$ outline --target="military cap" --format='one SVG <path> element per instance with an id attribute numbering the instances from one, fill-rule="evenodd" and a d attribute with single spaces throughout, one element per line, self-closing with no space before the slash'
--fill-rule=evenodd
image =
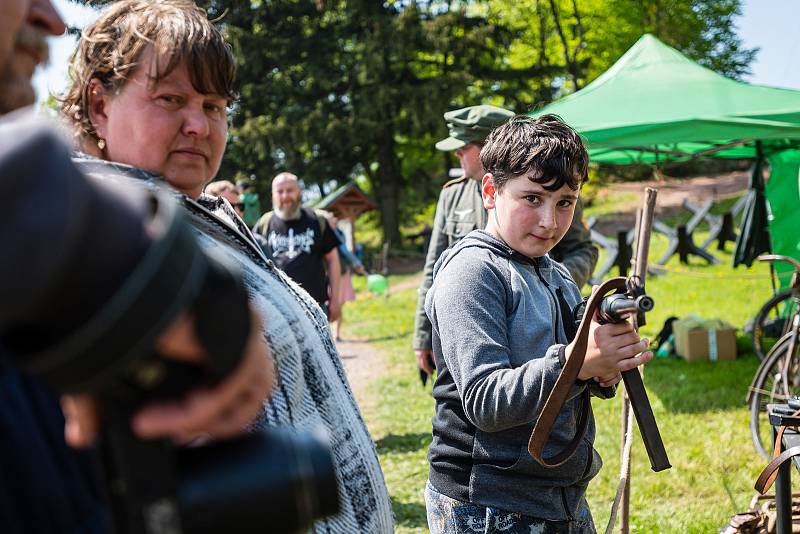
<path id="1" fill-rule="evenodd" d="M 491 105 L 477 105 L 443 113 L 449 132 L 449 137 L 436 143 L 436 149 L 444 151 L 452 151 L 471 143 L 483 143 L 490 131 L 515 115 L 511 111 Z"/>

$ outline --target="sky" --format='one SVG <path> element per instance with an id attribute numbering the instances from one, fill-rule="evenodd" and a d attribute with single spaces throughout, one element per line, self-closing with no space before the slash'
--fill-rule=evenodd
<path id="1" fill-rule="evenodd" d="M 800 32 L 797 27 L 800 16 L 800 2 L 796 0 L 743 0 L 743 16 L 737 20 L 738 32 L 747 47 L 757 47 L 761 49 L 755 61 L 751 66 L 752 75 L 745 79 L 751 83 L 796 89 L 800 89 Z M 51 60 L 47 67 L 38 71 L 34 78 L 39 102 L 46 100 L 50 93 L 60 93 L 66 85 L 68 60 L 75 46 L 75 38 L 68 36 L 51 39 Z M 96 12 L 90 8 L 73 4 L 67 0 L 52 0 L 68 25 L 81 27 L 96 16 Z"/>
<path id="2" fill-rule="evenodd" d="M 45 68 L 39 68 L 35 74 L 33 81 L 39 103 L 46 100 L 50 94 L 60 94 L 64 90 L 66 85 L 69 59 L 76 46 L 76 38 L 67 35 L 55 38 L 50 38 L 50 61 Z M 61 16 L 68 26 L 74 26 L 80 28 L 97 17 L 97 11 L 86 6 L 74 4 L 66 0 L 51 0 Z"/>

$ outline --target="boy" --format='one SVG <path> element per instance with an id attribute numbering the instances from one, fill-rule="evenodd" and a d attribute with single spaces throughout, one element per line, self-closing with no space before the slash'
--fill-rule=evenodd
<path id="1" fill-rule="evenodd" d="M 433 284 L 425 302 L 434 330 L 433 348 L 438 375 L 433 392 L 436 402 L 432 441 L 429 452 L 430 477 L 425 496 L 431 534 L 514 532 L 596 532 L 584 495 L 589 481 L 601 468 L 601 459 L 592 446 L 595 430 L 592 415 L 582 446 L 563 464 L 549 469 L 536 462 L 527 452 L 527 442 L 539 414 L 565 362 L 571 355 L 575 324 L 572 311 L 582 300 L 578 289 L 566 269 L 546 255 L 569 228 L 582 183 L 587 179 L 588 155 L 579 136 L 556 116 L 547 115 L 537 118 L 517 116 L 492 131 L 480 153 L 485 173 L 482 180 L 483 203 L 489 214 L 485 231 L 475 230 L 443 255 L 435 267 Z M 601 325 L 594 323 L 579 380 L 554 425 L 545 453 L 561 450 L 575 434 L 581 397 L 587 390 L 602 395 L 601 387 L 615 386 L 624 372 L 652 359 L 647 340 L 641 340 L 629 323 Z"/>

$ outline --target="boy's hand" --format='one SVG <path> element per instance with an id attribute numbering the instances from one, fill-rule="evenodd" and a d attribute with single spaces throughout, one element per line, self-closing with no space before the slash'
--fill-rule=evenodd
<path id="1" fill-rule="evenodd" d="M 642 340 L 629 322 L 604 324 L 598 322 L 596 310 L 590 325 L 585 358 L 577 379 L 586 380 L 593 379 L 604 387 L 615 385 L 621 380 L 621 372 L 635 368 L 651 360 L 653 356 L 651 351 L 644 352 L 650 344 L 648 340 Z M 575 341 L 566 346 L 565 356 L 566 360 L 571 356 Z M 599 286 L 595 285 L 592 289 L 592 295 L 598 290 Z"/>
<path id="2" fill-rule="evenodd" d="M 649 344 L 648 340 L 642 340 L 629 322 L 613 324 L 598 324 L 596 313 L 590 326 L 588 344 L 585 359 L 578 378 L 582 380 L 587 380 L 596 377 L 602 377 L 607 383 L 614 374 L 635 368 L 652 359 L 652 353 L 646 350 Z M 566 358 L 570 356 L 574 344 L 570 344 L 566 350 Z"/>
<path id="3" fill-rule="evenodd" d="M 601 376 L 594 377 L 595 382 L 602 387 L 609 387 L 613 386 L 617 384 L 622 380 L 622 376 L 620 372 L 618 372 L 613 374 L 605 376 L 599 377 Z"/>
<path id="4" fill-rule="evenodd" d="M 342 310 L 340 299 L 331 297 L 328 302 L 328 321 L 333 322 L 337 321 L 341 318 L 341 314 Z"/>

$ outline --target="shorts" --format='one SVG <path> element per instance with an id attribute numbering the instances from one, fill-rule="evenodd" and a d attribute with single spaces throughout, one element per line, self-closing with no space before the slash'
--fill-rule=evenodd
<path id="1" fill-rule="evenodd" d="M 437 492 L 429 482 L 426 483 L 425 496 L 428 526 L 431 534 L 597 534 L 591 516 L 586 520 L 564 521 L 554 521 L 524 515 L 520 513 L 510 512 L 456 500 Z"/>

